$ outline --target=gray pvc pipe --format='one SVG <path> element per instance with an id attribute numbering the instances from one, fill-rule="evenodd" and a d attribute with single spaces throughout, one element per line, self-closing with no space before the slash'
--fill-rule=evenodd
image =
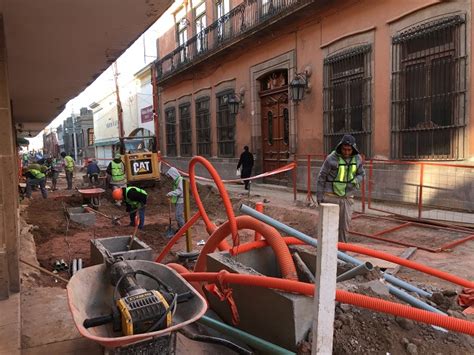
<path id="1" fill-rule="evenodd" d="M 83 267 L 83 263 L 82 258 L 79 258 L 77 262 L 77 271 L 81 270 Z"/>
<path id="2" fill-rule="evenodd" d="M 244 204 L 242 204 L 239 210 L 243 213 L 251 216 L 283 232 L 284 234 L 291 235 L 304 242 L 310 245 L 317 247 L 317 240 L 301 232 L 278 221 L 264 214 L 259 212 Z M 394 276 L 384 272 L 383 276 L 385 280 L 408 291 L 413 292 L 425 297 L 430 297 L 432 294 L 406 282 L 399 279 Z M 337 254 L 338 258 L 348 263 L 358 266 L 365 263 L 343 252 L 338 251 Z"/>
<path id="3" fill-rule="evenodd" d="M 78 269 L 77 268 L 77 259 L 73 259 L 72 266 L 72 275 L 75 275 Z"/>
<path id="4" fill-rule="evenodd" d="M 370 262 L 366 262 L 349 270 L 342 274 L 337 277 L 336 282 L 340 282 L 348 280 L 353 278 L 359 275 L 361 275 L 373 270 L 373 266 Z"/>
<path id="5" fill-rule="evenodd" d="M 446 315 L 445 313 L 427 304 L 413 296 L 395 287 L 388 285 L 389 290 L 390 294 L 391 294 L 404 301 L 415 307 L 428 311 L 444 315 Z"/>

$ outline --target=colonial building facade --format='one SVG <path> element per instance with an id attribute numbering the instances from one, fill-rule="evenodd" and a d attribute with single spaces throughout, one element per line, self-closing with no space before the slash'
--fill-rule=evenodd
<path id="1" fill-rule="evenodd" d="M 474 129 L 470 117 L 472 96 L 471 65 L 471 0 L 442 1 L 418 0 L 405 1 L 389 0 L 384 1 L 252 0 L 244 1 L 214 0 L 200 1 L 176 1 L 160 20 L 169 24 L 169 30 L 157 40 L 158 58 L 155 64 L 159 99 L 161 149 L 165 158 L 184 168 L 192 155 L 205 155 L 216 165 L 224 176 L 230 176 L 243 146 L 247 144 L 256 155 L 257 171 L 267 171 L 283 165 L 295 157 L 309 154 L 320 155 L 329 153 L 344 133 L 354 135 L 363 154 L 368 157 L 408 160 L 468 161 L 474 158 Z M 305 97 L 298 102 L 291 87 L 304 82 Z"/>

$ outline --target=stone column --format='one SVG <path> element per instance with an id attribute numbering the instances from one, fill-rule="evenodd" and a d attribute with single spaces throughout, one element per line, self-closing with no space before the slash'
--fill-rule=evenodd
<path id="1" fill-rule="evenodd" d="M 17 157 L 14 126 L 11 114 L 7 72 L 7 57 L 4 30 L 3 19 L 0 15 L 0 122 L 2 122 L 2 127 L 0 130 L 0 299 L 8 298 L 10 292 L 20 292 L 19 266 L 18 253 L 19 248 L 18 227 L 18 194 Z"/>

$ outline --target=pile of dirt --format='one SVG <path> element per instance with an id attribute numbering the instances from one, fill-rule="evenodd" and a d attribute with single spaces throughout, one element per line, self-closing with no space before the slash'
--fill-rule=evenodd
<path id="1" fill-rule="evenodd" d="M 403 318 L 354 307 L 350 305 L 338 303 L 336 307 L 334 326 L 334 344 L 333 353 L 342 355 L 349 354 L 459 354 L 474 354 L 474 338 L 459 333 L 442 331 L 428 325 Z M 310 331 L 306 340 L 300 344 L 298 354 L 310 354 L 312 334 Z M 379 294 L 375 293 L 369 288 L 362 286 L 356 288 L 355 292 L 366 295 L 381 298 Z M 382 298 L 394 302 L 400 302 L 391 296 L 387 295 Z"/>

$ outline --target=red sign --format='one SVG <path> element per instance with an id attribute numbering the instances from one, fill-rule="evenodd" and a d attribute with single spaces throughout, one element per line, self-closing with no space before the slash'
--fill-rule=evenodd
<path id="1" fill-rule="evenodd" d="M 147 106 L 149 107 L 142 108 L 141 111 L 141 122 L 144 123 L 148 122 L 153 121 L 153 107 L 151 106 Z"/>

